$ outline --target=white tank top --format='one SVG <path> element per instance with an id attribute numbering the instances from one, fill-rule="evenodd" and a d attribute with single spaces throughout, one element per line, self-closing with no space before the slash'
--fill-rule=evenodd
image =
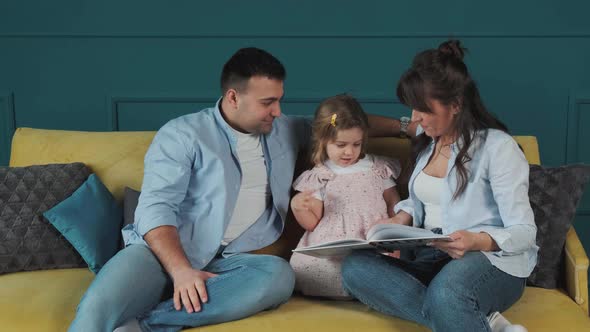
<path id="1" fill-rule="evenodd" d="M 444 178 L 440 178 L 428 175 L 422 170 L 417 176 L 414 183 L 414 191 L 418 199 L 423 203 L 425 212 L 425 219 L 423 224 L 425 229 L 442 228 L 441 212 L 440 205 L 440 199 L 442 186 L 444 183 Z"/>

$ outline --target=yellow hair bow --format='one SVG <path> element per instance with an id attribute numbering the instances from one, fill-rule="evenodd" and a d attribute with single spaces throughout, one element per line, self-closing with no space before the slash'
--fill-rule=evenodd
<path id="1" fill-rule="evenodd" d="M 330 122 L 333 127 L 336 127 L 336 122 L 337 114 L 333 114 L 331 118 L 331 122 Z"/>

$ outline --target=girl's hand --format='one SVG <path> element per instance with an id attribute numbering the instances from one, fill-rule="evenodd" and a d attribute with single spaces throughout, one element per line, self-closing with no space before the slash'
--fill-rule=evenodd
<path id="1" fill-rule="evenodd" d="M 486 251 L 497 250 L 497 246 L 488 233 L 475 233 L 463 230 L 449 234 L 449 236 L 452 240 L 451 242 L 445 241 L 432 241 L 430 245 L 438 249 L 447 253 L 451 257 L 455 259 L 462 258 L 468 251 L 477 251 L 481 250 Z"/>
<path id="2" fill-rule="evenodd" d="M 375 225 L 380 224 L 389 224 L 393 223 L 392 220 L 394 218 L 385 218 L 387 219 L 382 219 L 377 221 L 376 223 L 375 221 Z"/>
<path id="3" fill-rule="evenodd" d="M 323 215 L 323 202 L 313 197 L 311 191 L 297 193 L 291 200 L 291 208 L 298 223 L 307 231 L 312 232 L 317 226 Z"/>
<path id="4" fill-rule="evenodd" d="M 297 210 L 310 211 L 312 207 L 312 198 L 313 200 L 312 192 L 307 191 L 305 192 L 301 192 L 295 195 L 291 201 L 291 207 L 293 210 Z"/>
<path id="5" fill-rule="evenodd" d="M 408 226 L 411 224 L 412 220 L 411 218 L 406 218 L 403 214 L 399 213 L 394 216 L 390 218 L 382 219 L 376 222 L 376 224 L 399 224 Z M 406 216 L 410 216 L 408 215 L 406 214 Z"/>

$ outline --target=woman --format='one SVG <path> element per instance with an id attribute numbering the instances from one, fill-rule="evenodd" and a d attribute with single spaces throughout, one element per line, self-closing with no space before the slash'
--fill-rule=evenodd
<path id="1" fill-rule="evenodd" d="M 420 125 L 413 146 L 414 170 L 409 181 L 409 198 L 397 204 L 395 210 L 396 214 L 389 222 L 421 227 L 448 235 L 453 240 L 449 242 L 435 241 L 430 246 L 414 249 L 412 257 L 399 259 L 369 251 L 359 251 L 346 258 L 343 264 L 343 284 L 348 292 L 375 310 L 422 324 L 436 331 L 527 331 L 521 326 L 512 325 L 498 313 L 507 309 L 520 298 L 524 290 L 526 280 L 536 264 L 538 248 L 535 244 L 536 228 L 528 196 L 528 164 L 522 152 L 503 124 L 486 111 L 476 86 L 463 61 L 464 50 L 458 41 L 447 41 L 435 49 L 426 50 L 415 57 L 412 66 L 401 78 L 397 90 L 399 101 L 412 108 L 412 120 Z"/>

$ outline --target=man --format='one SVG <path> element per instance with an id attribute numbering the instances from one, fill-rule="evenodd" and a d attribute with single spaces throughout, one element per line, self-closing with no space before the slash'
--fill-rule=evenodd
<path id="1" fill-rule="evenodd" d="M 111 331 L 128 320 L 133 324 L 136 318 L 143 331 L 178 331 L 184 326 L 199 326 L 240 319 L 277 306 L 287 301 L 291 295 L 294 284 L 294 275 L 288 263 L 279 257 L 246 253 L 272 244 L 281 234 L 288 209 L 296 156 L 305 147 L 310 136 L 310 128 L 306 119 L 281 116 L 280 102 L 286 73 L 281 63 L 269 53 L 254 47 L 237 50 L 224 66 L 221 77 L 222 97 L 214 107 L 170 121 L 158 131 L 145 157 L 144 179 L 134 223 L 123 230 L 126 246 L 104 266 L 82 299 L 69 331 Z M 384 136 L 399 132 L 399 121 L 374 116 L 371 120 L 372 134 Z"/>

